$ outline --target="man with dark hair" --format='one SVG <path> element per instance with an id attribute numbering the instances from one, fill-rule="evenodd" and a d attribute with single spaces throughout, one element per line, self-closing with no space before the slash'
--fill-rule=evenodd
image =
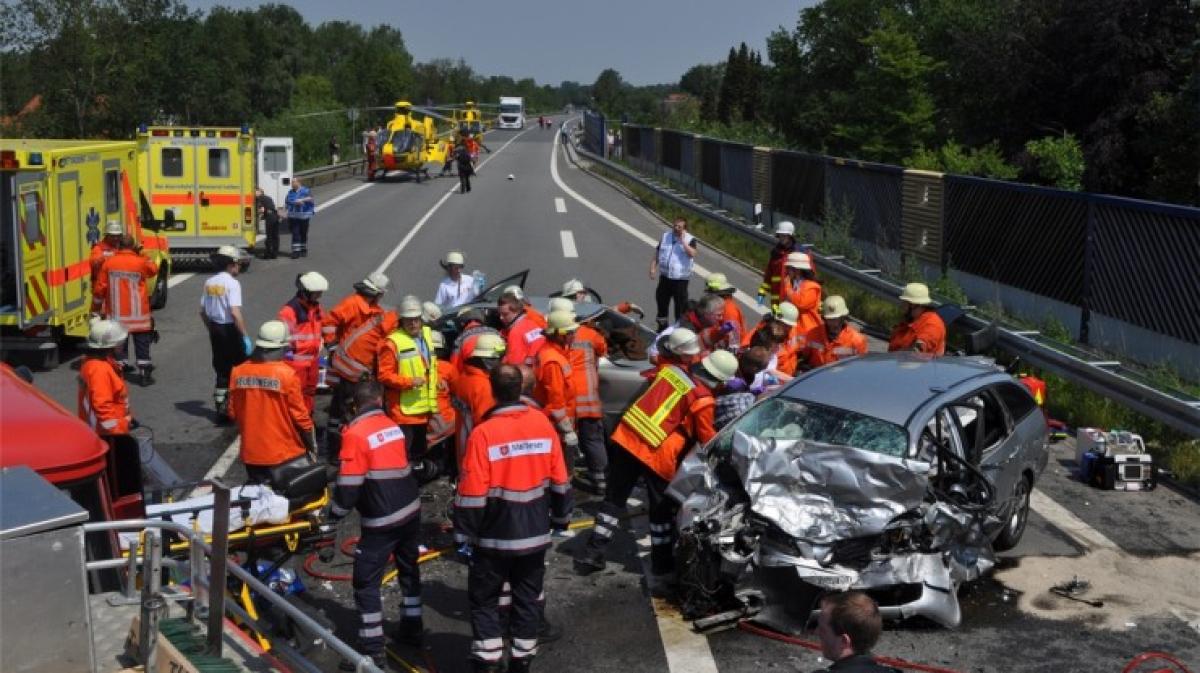
<path id="1" fill-rule="evenodd" d="M 861 591 L 849 591 L 825 596 L 822 600 L 818 619 L 817 634 L 822 647 L 822 655 L 833 662 L 831 666 L 815 673 L 898 673 L 897 669 L 877 664 L 870 655 L 870 651 L 880 636 L 882 629 L 882 618 L 874 600 Z"/>
<path id="2" fill-rule="evenodd" d="M 403 604 L 398 639 L 407 644 L 420 646 L 423 633 L 418 546 L 420 523 L 420 499 L 417 484 L 408 461 L 403 431 L 383 412 L 383 385 L 373 381 L 364 381 L 354 387 L 351 402 L 354 418 L 344 427 L 340 452 L 340 466 L 330 511 L 332 517 L 341 519 L 355 509 L 359 510 L 362 533 L 356 549 L 352 583 L 360 620 L 358 635 L 359 648 L 382 668 L 386 668 L 383 610 L 380 585 L 388 564 L 394 559 L 403 596 Z"/>
<path id="3" fill-rule="evenodd" d="M 466 540 L 473 552 L 468 577 L 468 596 L 473 636 L 469 654 L 474 671 L 499 671 L 504 652 L 504 631 L 498 613 L 500 596 L 506 583 L 511 587 L 512 605 L 509 625 L 511 652 L 507 670 L 511 673 L 527 672 L 538 647 L 538 637 L 542 624 L 542 608 L 539 601 L 543 589 L 545 553 L 551 542 L 551 529 L 562 530 L 568 526 L 572 506 L 570 488 L 558 434 L 544 413 L 521 402 L 522 373 L 515 365 L 499 365 L 489 376 L 496 405 L 470 434 L 463 460 L 454 511 L 455 537 Z"/>

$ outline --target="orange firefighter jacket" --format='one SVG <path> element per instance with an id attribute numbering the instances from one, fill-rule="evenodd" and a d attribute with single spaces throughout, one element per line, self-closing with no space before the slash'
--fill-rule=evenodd
<path id="1" fill-rule="evenodd" d="M 534 367 L 535 379 L 533 398 L 542 405 L 543 410 L 559 432 L 564 433 L 573 431 L 575 426 L 576 396 L 573 383 L 569 352 L 557 343 L 547 340 L 543 346 L 536 354 Z"/>
<path id="2" fill-rule="evenodd" d="M 307 449 L 300 433 L 311 433 L 314 427 L 301 390 L 301 383 L 293 368 L 283 361 L 265 361 L 249 360 L 234 367 L 230 375 L 229 402 L 229 414 L 238 425 L 241 440 L 240 453 L 243 464 L 259 466 L 273 466 L 292 460 L 304 454 Z"/>
<path id="3" fill-rule="evenodd" d="M 902 322 L 895 327 L 891 335 L 888 351 L 912 350 L 917 341 L 921 342 L 920 352 L 936 355 L 943 355 L 945 351 L 946 330 L 943 321 L 935 311 L 928 310 L 911 322 Z"/>
<path id="4" fill-rule="evenodd" d="M 599 387 L 599 359 L 607 355 L 607 343 L 603 335 L 589 325 L 581 324 L 576 332 L 569 353 L 569 361 L 571 369 L 571 378 L 576 398 L 576 418 L 603 418 Z"/>
<path id="5" fill-rule="evenodd" d="M 158 266 L 151 260 L 130 249 L 124 249 L 118 251 L 102 263 L 94 287 L 93 309 L 108 316 L 122 325 L 130 332 L 146 332 L 152 330 L 152 321 L 146 281 L 158 273 Z"/>
<path id="6" fill-rule="evenodd" d="M 438 382 L 437 387 L 437 411 L 430 417 L 428 425 L 428 445 L 431 446 L 453 435 L 457 424 L 457 414 L 451 400 L 451 391 L 455 381 L 459 376 L 458 370 L 448 360 L 439 358 L 437 369 Z"/>
<path id="7" fill-rule="evenodd" d="M 93 282 L 93 293 L 95 286 L 95 281 L 104 262 L 119 250 L 119 245 L 110 244 L 106 238 L 102 238 L 99 242 L 92 246 L 90 253 L 89 260 L 91 274 L 91 278 Z"/>
<path id="8" fill-rule="evenodd" d="M 716 434 L 714 425 L 715 399 L 708 388 L 690 378 L 684 370 L 672 365 L 661 368 L 650 386 L 624 414 L 612 436 L 614 441 L 663 479 L 670 481 L 673 477 L 685 451 L 694 443 L 704 443 Z"/>
<path id="9" fill-rule="evenodd" d="M 822 288 L 820 284 L 814 281 L 805 279 L 801 281 L 799 285 L 794 285 L 789 281 L 785 283 L 783 300 L 792 303 L 799 311 L 798 326 L 803 334 L 824 323 L 821 314 Z"/>
<path id="10" fill-rule="evenodd" d="M 808 332 L 805 344 L 803 358 L 810 367 L 817 367 L 837 361 L 837 360 L 867 353 L 868 345 L 866 337 L 851 325 L 845 324 L 836 339 L 830 340 L 824 324 Z"/>
<path id="11" fill-rule="evenodd" d="M 131 419 L 128 403 L 128 390 L 121 373 L 121 365 L 109 354 L 105 357 L 87 356 L 80 367 L 77 406 L 78 415 L 101 436 L 129 433 Z"/>
<path id="12" fill-rule="evenodd" d="M 501 332 L 506 342 L 506 350 L 503 359 L 503 363 L 518 365 L 532 365 L 536 355 L 546 342 L 542 332 L 543 327 L 533 318 L 528 310 L 517 317 Z"/>

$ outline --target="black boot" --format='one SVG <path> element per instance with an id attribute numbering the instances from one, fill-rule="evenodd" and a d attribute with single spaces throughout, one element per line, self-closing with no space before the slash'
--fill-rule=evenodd
<path id="1" fill-rule="evenodd" d="M 154 379 L 152 375 L 154 367 L 152 364 L 146 364 L 139 367 L 140 373 L 140 385 L 146 387 L 154 384 Z"/>
<path id="2" fill-rule="evenodd" d="M 521 658 L 511 658 L 509 661 L 507 671 L 509 673 L 528 673 L 531 669 L 531 665 L 533 657 L 523 657 Z"/>

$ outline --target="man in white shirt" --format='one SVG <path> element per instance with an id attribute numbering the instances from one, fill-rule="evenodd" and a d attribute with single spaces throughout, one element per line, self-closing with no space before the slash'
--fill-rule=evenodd
<path id="1" fill-rule="evenodd" d="M 200 303 L 200 316 L 208 331 L 212 350 L 212 366 L 216 375 L 214 401 L 220 418 L 224 419 L 231 370 L 249 355 L 253 347 L 242 314 L 242 296 L 240 283 L 236 278 L 239 272 L 240 251 L 233 246 L 223 246 L 211 257 L 218 272 L 205 282 Z"/>
<path id="2" fill-rule="evenodd" d="M 446 270 L 447 276 L 440 282 L 433 302 L 444 309 L 452 308 L 469 303 L 475 299 L 477 290 L 475 286 L 475 278 L 471 275 L 464 275 L 462 271 L 465 264 L 465 258 L 461 252 L 451 251 L 440 264 Z"/>
<path id="3" fill-rule="evenodd" d="M 677 322 L 686 311 L 688 300 L 688 283 L 691 276 L 698 244 L 694 236 L 687 232 L 687 223 L 685 219 L 679 218 L 672 223 L 672 230 L 664 234 L 657 247 L 650 266 L 649 276 L 652 281 L 658 275 L 658 283 L 655 294 L 657 306 L 656 320 L 658 331 L 664 329 L 668 323 L 668 309 L 672 301 L 674 302 L 674 317 Z"/>

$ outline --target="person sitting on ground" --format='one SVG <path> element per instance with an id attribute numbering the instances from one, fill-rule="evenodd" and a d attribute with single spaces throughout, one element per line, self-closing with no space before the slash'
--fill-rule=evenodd
<path id="1" fill-rule="evenodd" d="M 882 630 L 882 617 L 874 600 L 861 591 L 849 591 L 827 595 L 821 599 L 817 630 L 823 656 L 833 662 L 829 667 L 813 673 L 899 673 L 898 669 L 876 663 L 870 654 L 870 650 L 878 640 Z"/>

